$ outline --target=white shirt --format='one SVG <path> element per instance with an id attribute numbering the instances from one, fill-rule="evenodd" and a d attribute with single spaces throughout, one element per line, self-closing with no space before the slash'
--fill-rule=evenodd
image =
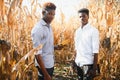
<path id="1" fill-rule="evenodd" d="M 74 39 L 75 41 L 75 49 L 77 54 L 76 55 L 75 61 L 78 66 L 81 66 L 89 64 L 93 64 L 94 57 L 94 53 L 98 53 L 99 51 L 99 33 L 97 29 L 93 27 L 88 23 L 89 24 L 87 24 L 82 28 L 80 27 L 76 30 Z"/>
<path id="2" fill-rule="evenodd" d="M 35 48 L 42 44 L 43 46 L 43 48 L 36 53 L 36 55 L 40 54 L 42 57 L 43 62 L 45 66 L 45 68 L 52 68 L 54 65 L 54 50 L 53 37 L 53 33 L 50 25 L 48 25 L 42 18 L 34 27 L 32 30 L 31 35 L 33 43 L 33 47 Z M 39 65 L 36 60 L 35 58 L 35 66 L 39 66 Z"/>

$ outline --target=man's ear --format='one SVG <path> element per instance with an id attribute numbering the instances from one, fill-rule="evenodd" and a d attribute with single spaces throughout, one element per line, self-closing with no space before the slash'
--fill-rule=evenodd
<path id="1" fill-rule="evenodd" d="M 42 11 L 42 15 L 45 15 L 47 13 L 44 11 Z"/>
<path id="2" fill-rule="evenodd" d="M 47 15 L 47 11 L 42 11 L 43 18 L 44 17 Z"/>

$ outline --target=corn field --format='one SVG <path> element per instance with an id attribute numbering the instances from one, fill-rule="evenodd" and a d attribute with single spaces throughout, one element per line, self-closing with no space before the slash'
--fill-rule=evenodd
<path id="1" fill-rule="evenodd" d="M 31 30 L 34 26 L 34 25 L 41 17 L 40 18 L 41 13 L 39 12 L 38 14 L 37 9 L 38 7 L 41 11 L 41 4 L 36 1 L 38 0 L 30 0 L 31 10 L 30 12 L 28 6 L 22 6 L 22 2 L 25 0 L 0 0 L 0 80 L 37 80 L 37 70 L 34 65 L 34 53 L 39 49 L 33 49 L 32 45 L 31 34 Z M 120 80 L 120 0 L 88 0 L 88 4 L 84 5 L 79 4 L 79 9 L 82 7 L 87 7 L 90 11 L 90 15 L 89 22 L 99 30 L 100 34 L 100 46 L 99 59 L 98 63 L 100 64 L 100 72 L 101 72 L 99 76 L 94 79 L 97 80 Z M 59 15 L 61 18 L 59 21 L 55 20 L 51 24 L 53 28 L 54 36 L 54 44 L 60 44 L 64 45 L 64 48 L 60 51 L 55 51 L 55 69 L 54 73 L 53 80 L 77 80 L 77 77 L 76 72 L 71 66 L 71 60 L 74 53 L 74 33 L 75 31 L 79 26 L 78 16 L 70 16 L 70 18 L 66 23 L 64 14 L 61 10 L 61 14 Z"/>

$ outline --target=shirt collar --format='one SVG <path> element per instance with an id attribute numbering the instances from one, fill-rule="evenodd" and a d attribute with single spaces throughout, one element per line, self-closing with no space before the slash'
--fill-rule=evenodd
<path id="1" fill-rule="evenodd" d="M 86 29 L 88 28 L 90 24 L 88 22 L 87 24 L 83 26 L 83 28 L 81 26 L 81 29 Z"/>
<path id="2" fill-rule="evenodd" d="M 43 26 L 49 27 L 50 25 L 46 23 L 42 18 L 40 22 Z"/>

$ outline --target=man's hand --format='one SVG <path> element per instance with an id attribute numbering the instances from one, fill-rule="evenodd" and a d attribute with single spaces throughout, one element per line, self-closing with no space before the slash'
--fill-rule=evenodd
<path id="1" fill-rule="evenodd" d="M 52 80 L 51 76 L 48 74 L 44 76 L 44 80 Z"/>
<path id="2" fill-rule="evenodd" d="M 56 50 L 60 50 L 65 46 L 61 44 L 59 45 L 55 45 L 54 48 Z"/>
<path id="3" fill-rule="evenodd" d="M 95 77 L 96 75 L 96 69 L 91 69 L 88 73 L 89 76 Z"/>

